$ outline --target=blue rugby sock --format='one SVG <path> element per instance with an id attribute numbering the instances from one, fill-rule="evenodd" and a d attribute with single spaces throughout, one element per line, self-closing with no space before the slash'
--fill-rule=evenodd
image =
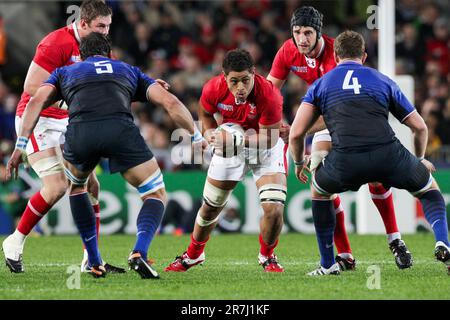
<path id="1" fill-rule="evenodd" d="M 445 202 L 440 191 L 436 190 L 430 190 L 422 195 L 419 199 L 422 204 L 423 209 L 425 217 L 431 226 L 433 230 L 435 236 L 436 242 L 440 241 L 444 242 L 447 246 L 450 246 L 448 235 L 448 228 L 446 211 Z"/>
<path id="2" fill-rule="evenodd" d="M 137 220 L 137 229 L 138 229 L 136 242 L 133 250 L 139 252 L 144 260 L 147 260 L 147 253 L 152 240 L 161 222 L 164 212 L 164 205 L 162 201 L 151 198 L 145 200 L 139 213 Z"/>
<path id="3" fill-rule="evenodd" d="M 333 238 L 336 222 L 336 218 L 334 210 L 333 203 L 331 200 L 312 200 L 312 212 L 320 254 L 321 256 L 321 266 L 328 269 L 335 263 L 334 252 L 334 247 Z"/>
<path id="4" fill-rule="evenodd" d="M 101 265 L 102 261 L 98 247 L 97 241 L 96 226 L 95 214 L 88 196 L 87 192 L 79 194 L 71 195 L 69 196 L 72 215 L 86 249 L 88 254 L 89 265 Z"/>

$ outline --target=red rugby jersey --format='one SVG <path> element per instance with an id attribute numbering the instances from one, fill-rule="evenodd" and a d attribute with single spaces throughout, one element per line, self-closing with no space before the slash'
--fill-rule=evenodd
<path id="1" fill-rule="evenodd" d="M 290 72 L 292 72 L 305 81 L 309 85 L 329 71 L 335 68 L 336 64 L 333 53 L 334 38 L 323 35 L 324 43 L 323 47 L 317 58 L 311 59 L 300 53 L 292 39 L 287 40 L 278 51 L 273 62 L 270 74 L 271 76 L 281 80 L 285 80 Z"/>
<path id="2" fill-rule="evenodd" d="M 79 47 L 80 38 L 76 26 L 76 22 L 71 25 L 61 28 L 50 33 L 45 37 L 41 41 L 37 46 L 35 55 L 33 61 L 41 67 L 50 73 L 52 73 L 56 68 L 70 65 L 77 62 L 81 61 Z M 60 119 L 68 117 L 68 111 L 53 107 L 51 107 L 43 110 L 40 116 L 45 117 Z M 16 116 L 22 116 L 25 108 L 31 97 L 28 93 L 24 91 L 19 102 L 16 112 Z"/>
<path id="3" fill-rule="evenodd" d="M 238 124 L 245 130 L 252 128 L 258 131 L 259 124 L 269 126 L 281 121 L 282 117 L 282 111 L 283 99 L 279 90 L 269 81 L 256 73 L 253 90 L 247 98 L 246 102 L 242 104 L 236 104 L 235 98 L 228 88 L 224 75 L 223 74 L 210 79 L 204 86 L 200 100 L 201 104 L 206 111 L 212 114 L 219 112 L 223 118 L 223 123 L 229 122 Z"/>

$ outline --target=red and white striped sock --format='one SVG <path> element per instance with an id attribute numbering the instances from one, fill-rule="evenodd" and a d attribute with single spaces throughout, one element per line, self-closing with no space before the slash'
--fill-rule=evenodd
<path id="1" fill-rule="evenodd" d="M 204 241 L 201 242 L 194 239 L 193 234 L 191 234 L 191 241 L 188 247 L 187 251 L 187 255 L 188 255 L 190 259 L 197 259 L 203 252 L 207 242 L 209 239 L 209 237 Z"/>
<path id="2" fill-rule="evenodd" d="M 338 254 L 351 254 L 352 252 L 345 226 L 345 216 L 343 208 L 341 202 L 339 195 L 333 201 L 333 205 L 335 210 L 336 216 L 336 225 L 334 235 L 334 240 L 335 244 Z"/>
<path id="3" fill-rule="evenodd" d="M 381 185 L 375 186 L 369 184 L 369 188 L 371 195 L 372 200 L 379 212 L 382 218 L 388 236 L 389 242 L 393 241 L 397 238 L 400 238 L 400 234 L 398 228 L 396 220 L 392 193 L 391 189 L 387 190 Z"/>
<path id="4" fill-rule="evenodd" d="M 263 239 L 262 235 L 260 233 L 259 237 L 260 249 L 260 254 L 266 257 L 270 257 L 273 253 L 275 248 L 278 244 L 279 240 L 277 239 L 274 244 L 268 245 L 266 244 Z"/>
<path id="5" fill-rule="evenodd" d="M 20 233 L 24 235 L 28 235 L 45 214 L 49 211 L 52 206 L 48 204 L 39 192 L 37 192 L 32 196 L 28 202 L 27 206 L 20 219 L 17 229 Z"/>

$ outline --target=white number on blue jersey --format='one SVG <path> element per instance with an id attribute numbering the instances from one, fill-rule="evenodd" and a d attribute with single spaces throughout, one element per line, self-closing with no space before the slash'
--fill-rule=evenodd
<path id="1" fill-rule="evenodd" d="M 97 74 L 112 73 L 113 73 L 113 69 L 111 63 L 108 61 L 98 61 L 100 62 L 95 62 L 94 65 L 99 68 L 97 68 L 95 69 Z"/>
<path id="2" fill-rule="evenodd" d="M 355 70 L 349 70 L 346 75 L 344 81 L 342 88 L 342 89 L 346 90 L 347 89 L 353 89 L 355 94 L 360 94 L 360 90 L 361 86 L 358 81 L 358 78 L 356 77 L 351 78 L 354 71 Z M 352 84 L 350 84 L 350 81 L 352 81 Z"/>

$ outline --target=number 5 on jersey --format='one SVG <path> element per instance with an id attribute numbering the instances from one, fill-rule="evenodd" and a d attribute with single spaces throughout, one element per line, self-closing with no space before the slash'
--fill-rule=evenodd
<path id="1" fill-rule="evenodd" d="M 351 78 L 354 71 L 355 70 L 349 70 L 346 75 L 344 81 L 342 88 L 342 89 L 346 90 L 347 89 L 353 89 L 355 94 L 360 94 L 360 90 L 361 86 L 358 81 L 358 78 L 356 77 Z M 352 84 L 350 84 L 350 79 L 352 82 Z"/>
<path id="2" fill-rule="evenodd" d="M 97 74 L 112 73 L 113 73 L 113 71 L 111 63 L 108 61 L 98 61 L 100 62 L 95 62 L 94 65 L 99 68 L 97 68 L 95 69 Z"/>

